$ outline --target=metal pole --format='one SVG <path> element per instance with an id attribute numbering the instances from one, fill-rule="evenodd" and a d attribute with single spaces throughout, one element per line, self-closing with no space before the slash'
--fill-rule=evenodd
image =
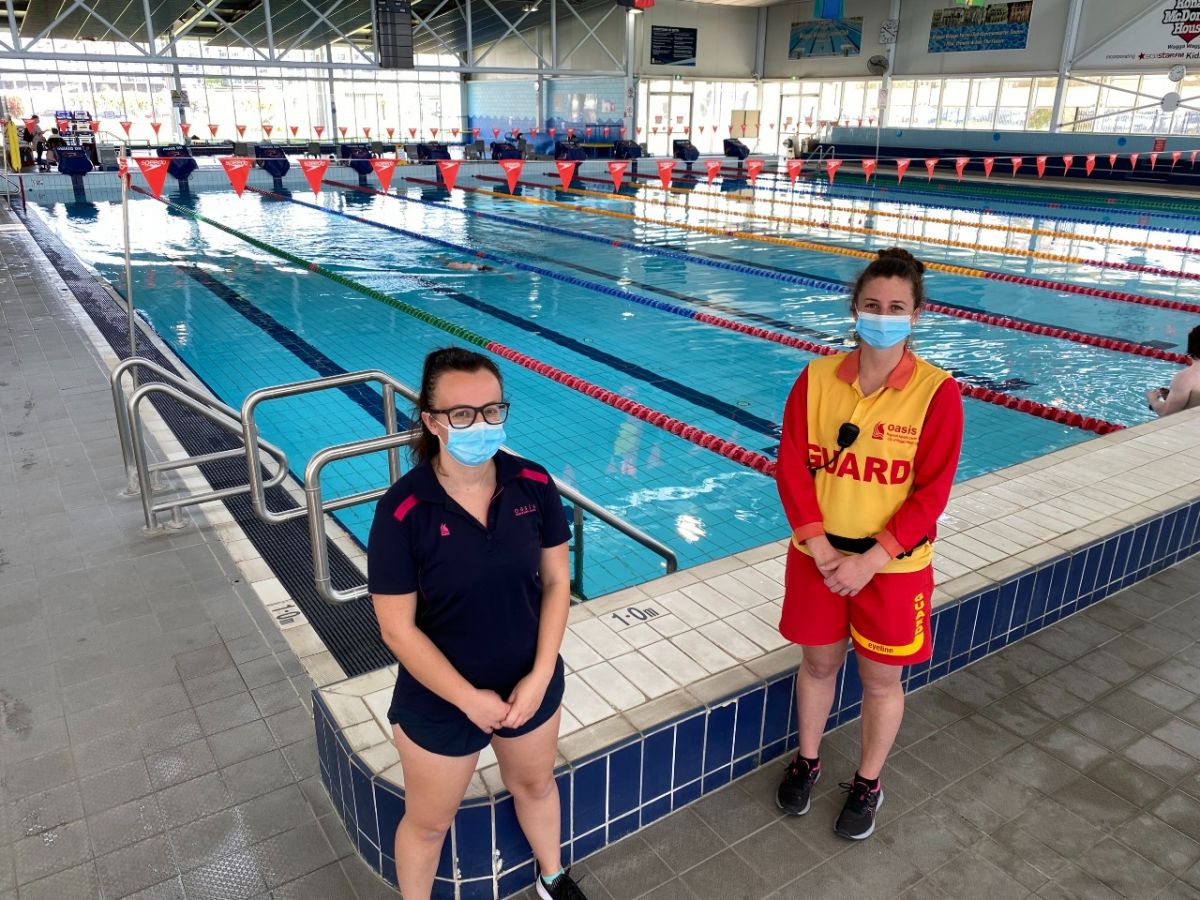
<path id="1" fill-rule="evenodd" d="M 125 281 L 125 296 L 127 307 L 127 324 L 129 347 L 128 358 L 136 357 L 136 339 L 133 286 L 131 259 L 129 208 L 128 198 L 131 160 L 128 143 L 122 143 L 121 152 L 125 164 L 125 175 L 120 177 L 121 189 L 124 253 Z M 138 377 L 136 368 L 130 372 L 134 391 L 138 385 Z"/>
<path id="2" fill-rule="evenodd" d="M 1081 17 L 1082 0 L 1072 0 L 1068 16 L 1067 28 L 1061 56 L 1049 127 L 1050 132 L 1059 132 L 1060 122 L 1070 70 L 1073 62 Z"/>
<path id="3" fill-rule="evenodd" d="M 583 509 L 578 505 L 573 505 L 574 574 L 573 587 L 576 594 L 584 598 L 583 582 L 584 574 L 584 520 Z"/>

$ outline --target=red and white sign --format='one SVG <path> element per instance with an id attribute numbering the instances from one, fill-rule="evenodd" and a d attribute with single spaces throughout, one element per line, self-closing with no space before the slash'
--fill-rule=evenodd
<path id="1" fill-rule="evenodd" d="M 382 192 L 386 193 L 390 190 L 390 186 L 397 164 L 395 159 L 375 158 L 370 161 L 376 175 L 380 182 Z"/>
<path id="2" fill-rule="evenodd" d="M 523 160 L 517 159 L 507 159 L 498 161 L 505 174 L 510 194 L 514 192 L 520 179 L 523 167 Z"/>
<path id="3" fill-rule="evenodd" d="M 672 159 L 660 160 L 657 162 L 659 176 L 664 188 L 669 189 L 671 185 L 672 174 L 676 164 L 676 160 Z"/>
<path id="4" fill-rule="evenodd" d="M 237 195 L 241 196 L 245 188 L 254 162 L 253 158 L 232 156 L 219 158 L 221 163 L 228 178 Z"/>
<path id="5" fill-rule="evenodd" d="M 300 159 L 299 164 L 311 188 L 315 195 L 319 194 L 324 175 L 328 167 L 329 163 L 328 159 Z"/>
<path id="6" fill-rule="evenodd" d="M 160 198 L 167 177 L 170 160 L 166 158 L 150 157 L 135 157 L 136 161 L 155 198 Z"/>
<path id="7" fill-rule="evenodd" d="M 614 189 L 619 191 L 623 180 L 624 175 L 629 165 L 627 161 L 610 161 L 608 164 L 608 170 L 613 183 Z"/>
<path id="8" fill-rule="evenodd" d="M 461 164 L 461 160 L 438 160 L 437 165 L 442 177 L 445 186 L 448 191 L 453 191 L 458 173 Z"/>
<path id="9" fill-rule="evenodd" d="M 575 171 L 578 164 L 577 161 L 558 160 L 556 164 L 560 180 L 564 190 L 569 190 L 571 182 L 574 177 Z"/>

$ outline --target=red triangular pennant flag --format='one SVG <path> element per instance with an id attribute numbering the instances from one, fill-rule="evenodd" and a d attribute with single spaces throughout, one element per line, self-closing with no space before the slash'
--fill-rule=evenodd
<path id="1" fill-rule="evenodd" d="M 568 140 L 575 140 L 575 133 L 574 129 L 569 127 L 567 130 Z"/>
<path id="2" fill-rule="evenodd" d="M 370 161 L 376 175 L 380 182 L 382 192 L 386 193 L 390 190 L 390 186 L 397 163 L 395 159 L 375 158 Z"/>
<path id="3" fill-rule="evenodd" d="M 538 129 L 535 127 L 531 129 L 531 136 L 536 137 L 538 133 Z"/>
<path id="4" fill-rule="evenodd" d="M 556 165 L 561 182 L 565 191 L 569 188 L 577 166 L 577 161 L 559 160 Z"/>
<path id="5" fill-rule="evenodd" d="M 1036 157 L 1036 166 L 1039 178 L 1043 177 L 1046 169 L 1046 164 L 1048 159 L 1048 155 L 1040 155 Z"/>
<path id="6" fill-rule="evenodd" d="M 877 159 L 863 159 L 861 162 L 865 182 L 869 182 L 877 167 L 878 161 Z"/>
<path id="7" fill-rule="evenodd" d="M 170 160 L 166 158 L 150 157 L 137 157 L 135 159 L 155 198 L 160 198 L 167 177 Z"/>
<path id="8" fill-rule="evenodd" d="M 748 178 L 753 185 L 757 177 L 761 172 L 764 166 L 765 161 L 761 159 L 747 159 L 746 163 Z"/>
<path id="9" fill-rule="evenodd" d="M 325 125 L 317 125 L 313 128 L 319 140 L 322 137 L 325 129 Z"/>
<path id="10" fill-rule="evenodd" d="M 585 127 L 585 134 L 587 138 L 592 138 L 592 127 Z M 685 131 L 686 134 L 686 128 Z"/>
<path id="11" fill-rule="evenodd" d="M 1130 153 L 1129 158 L 1131 169 L 1135 169 L 1137 165 L 1138 159 L 1141 153 Z"/>
<path id="12" fill-rule="evenodd" d="M 610 137 L 610 127 L 604 127 L 603 130 L 603 136 L 606 138 Z"/>
<path id="13" fill-rule="evenodd" d="M 801 173 L 804 165 L 804 159 L 788 159 L 786 163 L 789 180 L 794 184 Z"/>
<path id="14" fill-rule="evenodd" d="M 459 128 L 456 127 L 451 129 L 451 134 L 452 132 L 453 137 L 457 138 L 460 132 Z"/>
<path id="15" fill-rule="evenodd" d="M 123 121 L 118 122 L 123 129 L 126 135 L 129 136 L 132 123 L 131 121 Z"/>
<path id="16" fill-rule="evenodd" d="M 498 161 L 505 174 L 510 194 L 514 192 L 520 179 L 523 167 L 523 160 L 517 159 L 507 159 Z"/>
<path id="17" fill-rule="evenodd" d="M 439 129 L 437 128 L 430 128 L 431 136 L 434 138 L 436 138 Z"/>
<path id="18" fill-rule="evenodd" d="M 500 133 L 500 128 L 493 127 L 492 131 L 494 139 L 498 140 Z"/>
<path id="19" fill-rule="evenodd" d="M 293 125 L 288 127 L 293 138 L 294 138 L 298 135 L 299 125 Z"/>
<path id="20" fill-rule="evenodd" d="M 239 198 L 245 189 L 254 161 L 253 158 L 232 156 L 219 158 L 221 163 L 230 182 Z"/>
<path id="21" fill-rule="evenodd" d="M 187 122 L 180 123 L 180 128 L 185 138 L 189 136 L 191 125 Z"/>
<path id="22" fill-rule="evenodd" d="M 127 157 L 123 155 L 118 157 L 118 170 L 119 178 L 128 180 L 128 166 Z"/>
<path id="23" fill-rule="evenodd" d="M 992 173 L 995 161 L 995 157 L 983 157 L 983 166 L 986 178 L 990 178 L 991 173 Z"/>
<path id="24" fill-rule="evenodd" d="M 478 139 L 481 130 L 477 127 L 473 127 L 471 130 L 472 134 L 475 139 Z"/>
<path id="25" fill-rule="evenodd" d="M 339 126 L 338 130 L 343 138 L 343 140 L 346 136 L 348 131 L 348 126 Z"/>
<path id="26" fill-rule="evenodd" d="M 1196 149 L 1191 151 L 1190 158 L 1190 162 L 1193 168 L 1194 168 L 1198 153 L 1200 155 L 1200 149 Z"/>
<path id="27" fill-rule="evenodd" d="M 159 135 L 161 127 L 161 122 L 153 121 L 155 122 L 151 122 L 151 126 L 157 138 L 158 134 Z M 64 128 L 59 130 L 65 130 Z"/>
<path id="28" fill-rule="evenodd" d="M 910 159 L 898 159 L 895 161 L 897 172 L 897 178 L 898 184 L 903 182 L 902 180 L 910 165 L 911 161 Z"/>
<path id="29" fill-rule="evenodd" d="M 961 181 L 964 169 L 970 161 L 970 157 L 958 157 L 955 161 L 955 165 L 957 176 L 957 180 Z"/>
<path id="30" fill-rule="evenodd" d="M 659 160 L 657 164 L 660 179 L 663 185 L 664 189 L 670 189 L 671 183 L 672 173 L 676 163 L 675 159 L 668 159 L 666 160 Z"/>
<path id="31" fill-rule="evenodd" d="M 1066 176 L 1074 162 L 1074 155 L 1063 155 L 1062 160 L 1064 164 L 1064 170 L 1063 175 Z"/>
<path id="32" fill-rule="evenodd" d="M 1182 151 L 1178 150 L 1172 152 L 1172 162 L 1171 167 L 1173 171 L 1178 162 L 1182 155 Z"/>
<path id="33" fill-rule="evenodd" d="M 437 165 L 442 177 L 446 190 L 453 191 L 458 173 L 461 164 L 461 160 L 438 160 Z"/>
<path id="34" fill-rule="evenodd" d="M 1156 165 L 1159 154 L 1158 152 L 1151 152 L 1149 155 L 1150 162 L 1150 166 L 1152 171 L 1156 168 Z"/>
<path id="35" fill-rule="evenodd" d="M 837 170 L 839 169 L 842 164 L 843 160 L 834 159 L 826 160 L 825 167 L 831 184 L 834 182 Z"/>
<path id="36" fill-rule="evenodd" d="M 746 134 L 747 128 L 747 123 L 742 123 L 741 126 L 741 131 L 743 138 Z"/>
<path id="37" fill-rule="evenodd" d="M 397 130 L 393 127 L 386 128 L 386 132 L 390 141 L 394 138 L 395 130 Z"/>
<path id="38" fill-rule="evenodd" d="M 708 184 L 712 184 L 716 176 L 720 171 L 722 164 L 721 160 L 717 159 L 710 159 L 704 161 L 706 169 Z"/>
<path id="39" fill-rule="evenodd" d="M 1118 153 L 1110 153 L 1108 159 L 1110 164 L 1110 168 L 1114 168 L 1118 157 Z"/>
<path id="40" fill-rule="evenodd" d="M 624 138 L 626 134 L 626 130 L 625 126 L 620 126 L 618 129 L 619 137 Z M 640 128 L 639 131 L 640 134 Z"/>
<path id="41" fill-rule="evenodd" d="M 310 186 L 315 195 L 319 194 L 323 178 L 329 164 L 329 159 L 300 159 L 299 163 Z"/>
<path id="42" fill-rule="evenodd" d="M 614 186 L 614 190 L 619 190 L 622 183 L 624 174 L 628 166 L 628 161 L 609 161 L 608 168 Z"/>
<path id="43" fill-rule="evenodd" d="M 246 126 L 244 125 L 234 125 L 240 137 L 244 137 Z"/>
<path id="44" fill-rule="evenodd" d="M 933 172 L 940 160 L 939 158 L 926 158 L 925 163 L 928 174 L 927 181 L 931 181 Z"/>
<path id="45" fill-rule="evenodd" d="M 209 131 L 212 138 L 216 137 L 220 125 L 210 123 L 208 126 Z"/>
<path id="46" fill-rule="evenodd" d="M 552 127 L 547 129 L 547 133 L 551 139 L 555 138 L 557 129 Z"/>
<path id="47" fill-rule="evenodd" d="M 364 127 L 363 130 L 364 137 L 369 140 L 370 136 L 371 128 L 369 127 Z"/>
<path id="48" fill-rule="evenodd" d="M 101 122 L 97 120 L 93 119 L 89 123 L 90 130 L 94 133 L 98 133 L 101 126 Z M 185 125 L 188 123 L 184 123 Z"/>
<path id="49" fill-rule="evenodd" d="M 265 135 L 269 139 L 272 133 L 273 129 L 273 125 L 267 123 L 263 123 L 261 127 Z"/>
<path id="50" fill-rule="evenodd" d="M 1015 156 L 1010 158 L 1012 166 L 1012 175 L 1015 176 L 1023 164 L 1023 157 L 1019 156 Z"/>
<path id="51" fill-rule="evenodd" d="M 1085 173 L 1089 178 L 1094 170 L 1096 163 L 1096 154 L 1087 154 L 1085 158 Z"/>
<path id="52" fill-rule="evenodd" d="M 410 138 L 415 138 L 417 133 L 417 129 L 413 127 L 409 127 Z"/>

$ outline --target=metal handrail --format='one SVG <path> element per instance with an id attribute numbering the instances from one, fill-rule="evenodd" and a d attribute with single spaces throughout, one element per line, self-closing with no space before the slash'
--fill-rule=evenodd
<path id="1" fill-rule="evenodd" d="M 384 372 L 377 370 L 366 370 L 264 388 L 251 392 L 243 401 L 240 416 L 243 439 L 247 451 L 246 456 L 251 502 L 257 516 L 266 522 L 277 524 L 293 520 L 308 514 L 306 507 L 282 512 L 274 512 L 268 508 L 262 479 L 258 448 L 260 437 L 255 415 L 259 405 L 268 400 L 285 398 L 327 389 L 372 382 L 380 383 L 383 388 L 382 402 L 386 435 L 390 436 L 399 433 L 395 399 L 395 395 L 399 393 L 415 401 L 416 393 Z M 388 450 L 389 473 L 391 483 L 400 478 L 398 444 Z"/>
<path id="2" fill-rule="evenodd" d="M 311 553 L 315 586 L 322 599 L 331 604 L 340 604 L 367 597 L 367 585 L 361 584 L 349 589 L 333 588 L 328 556 L 324 512 L 377 499 L 387 492 L 390 486 L 326 502 L 322 496 L 321 475 L 325 466 L 334 461 L 381 451 L 396 452 L 399 447 L 409 445 L 420 436 L 420 430 L 411 430 L 328 447 L 314 454 L 307 464 L 304 475 L 305 509 L 309 519 Z"/>
<path id="3" fill-rule="evenodd" d="M 196 413 L 203 416 L 232 435 L 240 436 L 240 421 L 232 409 L 219 401 L 203 397 L 196 397 L 164 382 L 152 382 L 139 387 L 129 398 L 126 403 L 132 453 L 136 470 L 141 501 L 147 530 L 158 530 L 157 513 L 171 511 L 171 527 L 184 527 L 181 512 L 186 507 L 229 498 L 250 492 L 249 484 L 179 496 L 159 501 L 154 500 L 153 478 L 156 473 L 241 457 L 244 453 L 244 447 L 150 464 L 148 460 L 142 417 L 142 402 L 154 394 L 163 394 Z M 288 475 L 287 456 L 281 449 L 264 441 L 260 445 L 276 463 L 276 472 L 264 482 L 260 478 L 259 483 L 272 488 L 281 485 Z"/>

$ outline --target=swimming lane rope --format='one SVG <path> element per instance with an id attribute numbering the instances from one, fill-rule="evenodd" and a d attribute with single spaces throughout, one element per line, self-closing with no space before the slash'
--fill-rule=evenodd
<path id="1" fill-rule="evenodd" d="M 190 208 L 158 197 L 165 205 L 202 223 L 212 226 L 261 250 L 380 302 L 469 343 L 509 360 L 527 369 L 712 452 L 773 478 L 777 463 L 768 457 L 585 380 L 458 325 L 294 254 L 207 217 Z M 133 190 L 150 197 L 150 193 L 134 185 Z"/>
<path id="2" fill-rule="evenodd" d="M 1141 295 L 1020 275 L 935 262 L 926 262 L 927 269 L 970 277 L 1000 281 L 1117 301 L 1200 314 L 1200 304 Z M 589 207 L 585 210 L 578 207 L 553 201 L 542 201 L 579 214 L 595 215 L 632 220 L 669 228 L 677 228 L 765 243 L 769 243 L 818 252 L 870 260 L 877 256 L 874 252 L 750 232 L 667 220 Z M 520 184 L 536 188 L 560 190 L 561 186 L 522 180 Z M 487 176 L 475 175 L 476 180 L 501 183 L 503 179 Z M 596 193 L 576 189 L 570 192 L 588 195 Z"/>
<path id="3" fill-rule="evenodd" d="M 520 261 L 494 252 L 474 249 L 440 238 L 363 218 L 349 213 L 251 188 L 260 194 L 284 200 L 404 236 L 494 261 L 510 267 L 618 298 L 628 302 L 815 354 L 832 355 L 843 351 L 837 348 L 693 309 L 673 303 Z M 1025 398 L 1018 398 L 989 388 L 957 382 L 964 396 L 1073 427 L 1104 434 L 1121 429 L 1121 425 Z M 346 187 L 358 190 L 356 186 L 333 182 L 333 186 Z"/>

